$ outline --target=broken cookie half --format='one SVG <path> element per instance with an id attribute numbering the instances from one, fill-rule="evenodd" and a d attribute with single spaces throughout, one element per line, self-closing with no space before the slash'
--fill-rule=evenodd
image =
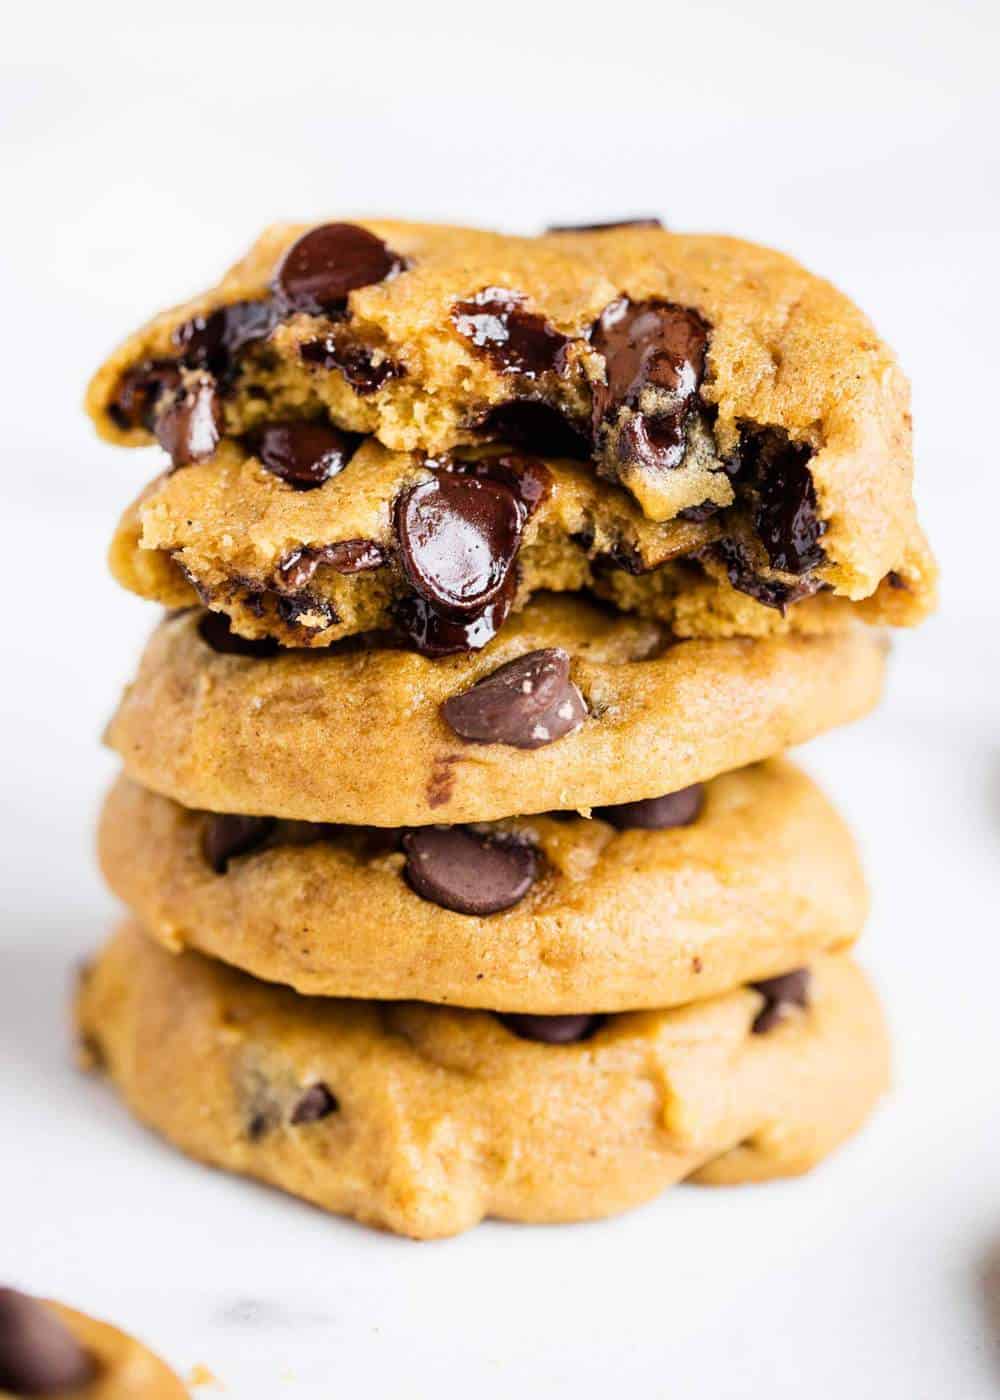
<path id="1" fill-rule="evenodd" d="M 344 456 L 351 443 L 323 447 L 315 434 L 371 434 L 392 451 L 433 457 L 493 441 L 543 457 L 576 458 L 594 478 L 626 489 L 648 521 L 706 523 L 735 510 L 742 528 L 724 563 L 730 581 L 776 572 L 785 601 L 819 586 L 856 601 L 871 596 L 904 559 L 917 531 L 913 504 L 908 386 L 893 356 L 849 299 L 780 253 L 725 237 L 673 234 L 647 225 L 520 238 L 466 229 L 367 220 L 271 228 L 210 293 L 153 319 L 110 358 L 92 382 L 87 404 L 103 436 L 127 444 L 161 442 L 177 469 L 212 460 L 222 445 L 282 426 L 309 424 L 319 458 Z"/>

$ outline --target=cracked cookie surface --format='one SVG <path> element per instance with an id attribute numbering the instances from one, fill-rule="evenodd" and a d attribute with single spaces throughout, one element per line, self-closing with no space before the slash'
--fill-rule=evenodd
<path id="1" fill-rule="evenodd" d="M 885 646 L 876 631 L 857 625 L 825 636 L 674 642 L 657 623 L 610 615 L 575 598 L 541 595 L 514 617 L 485 651 L 433 661 L 411 652 L 367 647 L 245 655 L 228 635 L 209 644 L 211 615 L 193 611 L 166 620 L 157 628 L 106 735 L 132 779 L 193 809 L 380 826 L 484 821 L 537 811 L 583 809 L 656 797 L 770 756 L 869 711 L 881 695 Z M 538 700 L 539 712 L 525 714 L 524 733 L 502 731 L 470 724 L 458 697 L 485 698 L 506 667 L 551 658 L 556 689 L 532 693 L 533 681 L 520 682 L 501 700 L 507 716 Z"/>
<path id="2" fill-rule="evenodd" d="M 76 1008 L 84 1044 L 136 1115 L 194 1158 L 272 1183 L 331 1211 L 420 1239 L 458 1233 L 488 1216 L 538 1222 L 592 1219 L 638 1205 L 684 1177 L 735 1183 L 808 1171 L 862 1124 L 887 1083 L 888 1049 L 878 1000 L 860 971 L 846 957 L 820 957 L 798 979 L 809 989 L 779 1009 L 773 990 L 745 988 L 671 1011 L 641 1011 L 594 1020 L 575 1043 L 540 1043 L 535 1028 L 483 1012 L 421 1005 L 307 998 L 256 981 L 191 952 L 172 957 L 131 924 L 116 935 L 83 978 Z"/>
<path id="3" fill-rule="evenodd" d="M 909 389 L 892 353 L 849 299 L 781 253 L 727 237 L 671 233 L 651 227 L 521 238 L 468 229 L 369 220 L 320 226 L 280 225 L 268 230 L 212 291 L 151 321 L 111 356 L 92 382 L 87 404 L 102 434 L 125 444 L 161 440 L 178 464 L 203 459 L 225 437 L 241 436 L 271 419 L 323 419 L 346 431 L 375 435 L 392 450 L 438 453 L 488 438 L 576 450 L 599 474 L 627 486 L 651 520 L 728 506 L 742 493 L 751 504 L 758 539 L 772 562 L 855 599 L 869 596 L 901 559 L 914 530 Z"/>
<path id="4" fill-rule="evenodd" d="M 273 637 L 284 645 L 321 647 L 365 631 L 387 631 L 431 655 L 482 647 L 537 591 L 588 591 L 627 611 L 656 618 L 681 637 L 815 633 L 841 627 L 850 613 L 876 625 L 914 625 L 934 604 L 936 569 L 917 528 L 874 595 L 857 603 L 826 589 L 816 591 L 786 570 L 775 570 L 762 555 L 744 510 L 735 507 L 702 519 L 651 523 L 622 488 L 599 481 L 583 463 L 480 448 L 441 465 L 364 440 L 333 476 L 296 485 L 273 469 L 288 463 L 287 431 L 280 430 L 280 458 L 265 439 L 257 454 L 235 442 L 222 444 L 211 459 L 159 477 L 124 514 L 111 547 L 111 568 L 122 585 L 171 609 L 201 603 L 226 615 L 236 633 L 252 638 Z M 412 520 L 432 536 L 433 557 L 414 560 Z M 466 598 L 456 611 L 452 593 L 462 551 Z M 301 461 L 314 461 L 326 438 L 315 432 Z M 500 530 L 496 504 L 510 506 L 514 531 Z M 481 500 L 484 481 L 496 496 L 487 514 Z M 499 596 L 487 564 L 502 574 Z"/>
<path id="5" fill-rule="evenodd" d="M 224 817 L 186 809 L 121 777 L 105 802 L 99 833 L 100 865 L 109 884 L 155 938 L 176 952 L 190 946 L 262 978 L 314 995 L 429 1001 L 540 1015 L 673 1006 L 797 968 L 818 953 L 849 947 L 861 930 L 868 904 L 856 847 L 844 823 L 816 786 L 792 764 L 779 759 L 716 778 L 682 812 L 653 812 L 659 827 L 646 826 L 650 804 L 593 815 L 550 814 L 476 827 L 471 836 L 527 844 L 537 857 L 531 880 L 510 907 L 484 913 L 441 905 L 451 872 L 445 867 L 436 887 L 414 886 L 403 832 Z M 479 848 L 472 843 L 459 851 L 474 868 Z"/>

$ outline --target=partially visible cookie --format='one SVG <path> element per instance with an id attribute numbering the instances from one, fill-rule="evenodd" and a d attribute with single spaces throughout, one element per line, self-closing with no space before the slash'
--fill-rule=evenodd
<path id="1" fill-rule="evenodd" d="M 155 318 L 112 355 L 91 384 L 87 403 L 101 433 L 117 442 L 142 443 L 158 438 L 179 466 L 208 457 L 223 438 L 242 436 L 268 421 L 315 419 L 353 433 L 372 433 L 393 450 L 437 453 L 486 439 L 527 444 L 534 452 L 576 452 L 605 478 L 624 484 L 654 521 L 742 502 L 772 566 L 821 581 L 853 599 L 869 596 L 901 559 L 914 527 L 909 389 L 892 353 L 849 299 L 782 254 L 731 238 L 673 233 L 650 227 L 524 238 L 458 228 L 369 220 L 316 226 L 277 225 L 207 294 Z"/>
<path id="2" fill-rule="evenodd" d="M 553 814 L 469 827 L 400 831 L 194 813 L 121 777 L 108 796 L 100 823 L 99 850 L 105 879 L 154 937 L 176 952 L 188 945 L 302 993 L 397 1000 L 410 998 L 511 1012 L 574 1013 L 672 1006 L 786 972 L 824 951 L 845 949 L 860 932 L 868 904 L 857 852 L 846 826 L 812 781 L 788 762 L 772 761 L 714 779 L 703 787 L 648 802 L 597 811 L 591 821 L 573 814 Z"/>
<path id="3" fill-rule="evenodd" d="M 934 606 L 934 563 L 917 527 L 875 594 L 858 603 L 768 562 L 745 510 L 738 506 L 700 519 L 652 523 L 622 488 L 601 482 L 582 463 L 484 448 L 432 465 L 416 454 L 391 453 L 370 438 L 341 449 L 335 431 L 313 423 L 279 425 L 257 433 L 248 444 L 223 443 L 211 458 L 155 480 L 123 516 L 111 549 L 112 572 L 123 585 L 170 608 L 202 603 L 225 614 L 241 636 L 276 638 L 287 646 L 325 646 L 357 633 L 388 630 L 430 656 L 483 648 L 515 610 L 540 591 L 590 591 L 631 612 L 656 617 L 681 637 L 830 631 L 853 613 L 875 624 L 914 624 Z"/>
<path id="4" fill-rule="evenodd" d="M 81 1033 L 135 1114 L 189 1154 L 204 1161 L 269 1182 L 329 1210 L 421 1239 L 458 1233 L 487 1216 L 541 1222 L 592 1219 L 635 1206 L 714 1160 L 735 1152 L 726 1174 L 753 1180 L 798 1173 L 812 1167 L 859 1127 L 886 1086 L 889 1054 L 878 1000 L 859 970 L 846 957 L 819 957 L 806 972 L 676 1009 L 599 1017 L 508 1017 L 425 1005 L 306 998 L 260 983 L 193 953 L 173 957 L 129 925 L 110 942 L 83 980 L 77 1010 Z"/>
<path id="5" fill-rule="evenodd" d="M 30 1296 L 10 1288 L 0 1288 L 0 1397 L 50 1396 L 57 1400 L 167 1400 L 188 1400 L 188 1392 L 167 1365 L 138 1341 L 106 1323 L 52 1301 Z"/>
<path id="6" fill-rule="evenodd" d="M 813 638 L 673 642 L 656 623 L 611 616 L 574 598 L 543 595 L 516 614 L 486 651 L 433 661 L 411 652 L 367 647 L 282 652 L 220 632 L 215 614 L 186 613 L 161 623 L 106 734 L 133 779 L 190 807 L 230 813 L 385 826 L 482 821 L 530 812 L 587 808 L 655 797 L 777 753 L 866 713 L 880 697 L 885 651 L 878 633 L 860 626 Z"/>

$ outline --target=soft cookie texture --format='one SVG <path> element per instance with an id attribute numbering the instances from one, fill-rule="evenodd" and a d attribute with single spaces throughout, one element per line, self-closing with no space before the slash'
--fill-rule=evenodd
<path id="1" fill-rule="evenodd" d="M 157 629 L 106 736 L 134 780 L 191 808 L 329 822 L 390 826 L 483 821 L 536 811 L 583 809 L 655 797 L 766 757 L 865 714 L 880 698 L 885 648 L 877 632 L 857 625 L 819 637 L 671 642 L 664 629 L 651 622 L 612 617 L 574 598 L 542 596 L 516 615 L 484 652 L 432 661 L 408 651 L 360 648 L 247 656 L 218 650 L 203 639 L 206 614 L 191 612 L 167 620 Z M 567 654 L 570 678 L 587 710 L 570 732 L 532 749 L 468 739 L 447 721 L 441 707 L 519 656 L 545 650 Z M 570 714 L 576 697 L 569 692 L 558 709 Z"/>
<path id="2" fill-rule="evenodd" d="M 155 1400 L 189 1400 L 189 1393 L 170 1368 L 142 1344 L 113 1326 L 50 1300 L 32 1297 L 9 1288 L 0 1288 L 0 1397 L 49 1396 L 56 1400 Z"/>
<path id="3" fill-rule="evenodd" d="M 714 779 L 679 812 L 616 809 L 593 817 L 547 815 L 479 826 L 474 835 L 525 843 L 537 856 L 533 877 L 512 907 L 483 915 L 440 906 L 440 892 L 412 885 L 412 861 L 400 833 L 302 823 L 246 822 L 190 811 L 121 777 L 106 800 L 100 826 L 100 858 L 106 880 L 157 940 L 177 952 L 187 945 L 305 994 L 451 1003 L 500 1011 L 555 1014 L 673 1006 L 797 968 L 824 951 L 845 949 L 859 933 L 866 913 L 866 890 L 854 843 L 845 825 L 814 784 L 787 761 L 771 761 Z M 637 825 L 652 820 L 665 823 L 661 830 Z"/>
<path id="4" fill-rule="evenodd" d="M 159 477 L 125 513 L 114 538 L 109 561 L 122 585 L 170 608 L 202 603 L 227 615 L 238 634 L 253 638 L 272 636 L 289 646 L 323 646 L 361 632 L 390 630 L 416 647 L 457 651 L 484 646 L 508 616 L 539 591 L 590 591 L 626 610 L 657 618 L 682 637 L 813 633 L 841 626 L 850 612 L 873 624 L 912 625 L 934 606 L 935 566 L 917 526 L 873 596 L 857 603 L 829 589 L 818 590 L 754 557 L 754 536 L 744 512 L 734 509 L 696 520 L 649 521 L 624 489 L 600 480 L 582 463 L 482 447 L 433 467 L 420 454 L 392 453 L 372 439 L 364 440 L 334 475 L 301 481 L 287 476 L 290 430 L 281 430 L 251 447 L 224 442 L 210 459 Z M 478 549 L 466 561 L 466 582 L 471 594 L 465 613 L 426 636 L 428 617 L 441 607 L 441 581 L 418 570 L 407 535 L 408 511 L 434 530 L 432 564 L 452 577 L 471 536 Z M 311 429 L 301 450 L 303 462 L 328 445 L 324 434 Z M 514 532 L 498 530 L 497 502 L 518 516 Z M 484 556 L 503 574 L 501 598 L 493 590 Z M 483 483 L 493 492 L 493 513 L 482 510 Z"/>
<path id="5" fill-rule="evenodd" d="M 602 476 L 625 484 L 652 520 L 744 503 L 770 561 L 855 599 L 869 596 L 902 559 L 914 529 L 909 389 L 892 353 L 849 299 L 781 253 L 726 237 L 669 233 L 649 226 L 520 238 L 468 229 L 366 220 L 313 227 L 283 223 L 268 230 L 212 291 L 152 320 L 112 355 L 91 384 L 87 403 L 101 433 L 117 442 L 144 443 L 157 436 L 179 467 L 209 456 L 224 437 L 242 436 L 268 422 L 309 419 L 376 436 L 391 449 L 437 454 L 484 438 L 575 447 Z"/>
<path id="6" fill-rule="evenodd" d="M 260 983 L 191 952 L 174 958 L 130 925 L 114 938 L 82 980 L 77 1012 L 87 1057 L 106 1071 L 134 1113 L 195 1158 L 273 1183 L 328 1210 L 421 1239 L 458 1233 L 487 1216 L 544 1223 L 597 1218 L 637 1205 L 683 1177 L 736 1181 L 803 1173 L 857 1129 L 887 1084 L 888 1050 L 878 1000 L 859 970 L 845 957 L 820 957 L 811 964 L 807 1005 L 790 1004 L 764 1032 L 759 1023 L 770 996 L 747 987 L 676 1010 L 634 1012 L 602 1020 L 575 1044 L 539 1043 L 489 1013 L 421 1005 L 308 998 Z"/>

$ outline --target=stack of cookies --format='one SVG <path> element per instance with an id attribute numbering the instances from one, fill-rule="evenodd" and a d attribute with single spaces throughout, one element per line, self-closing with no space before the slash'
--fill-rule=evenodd
<path id="1" fill-rule="evenodd" d="M 803 1172 L 858 1128 L 887 1082 L 887 1041 L 876 996 L 848 953 L 867 913 L 864 882 L 850 833 L 822 794 L 782 751 L 871 710 L 882 690 L 886 627 L 918 623 L 934 603 L 934 566 L 914 514 L 907 384 L 890 351 L 845 297 L 780 254 L 725 237 L 675 235 L 649 220 L 528 238 L 384 221 L 272 227 L 210 293 L 154 319 L 111 357 L 92 382 L 88 406 L 102 436 L 127 445 L 159 444 L 169 458 L 117 527 L 110 562 L 125 587 L 167 608 L 107 734 L 124 767 L 100 820 L 104 875 L 134 914 L 85 974 L 77 1008 L 84 1043 L 137 1115 L 196 1158 L 274 1183 L 325 1208 L 420 1238 L 456 1233 L 488 1215 L 536 1222 L 586 1219 L 632 1207 L 682 1178 L 729 1184 Z"/>

